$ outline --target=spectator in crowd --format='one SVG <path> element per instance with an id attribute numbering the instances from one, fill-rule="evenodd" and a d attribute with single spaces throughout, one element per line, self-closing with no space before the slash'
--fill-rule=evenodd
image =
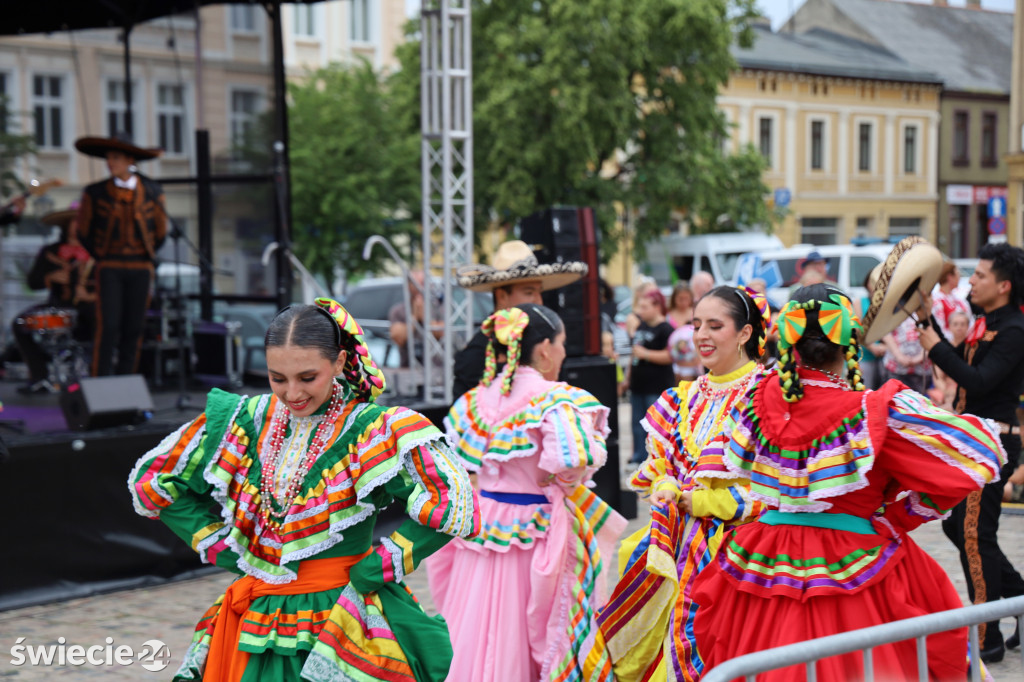
<path id="1" fill-rule="evenodd" d="M 787 296 L 791 299 L 796 290 L 802 287 L 825 283 L 828 279 L 828 274 L 829 266 L 828 262 L 822 254 L 816 250 L 812 250 L 802 261 L 798 262 L 797 268 L 800 275 L 799 280 L 791 286 Z"/>
<path id="2" fill-rule="evenodd" d="M 408 315 L 404 301 L 400 301 L 392 306 L 388 313 L 390 339 L 398 347 L 401 367 L 411 367 L 408 342 L 409 336 L 412 333 L 414 352 L 418 361 L 422 362 L 423 354 L 423 343 L 417 327 L 423 325 L 424 311 L 424 293 L 425 275 L 421 269 L 408 273 L 409 304 L 413 314 L 413 319 L 420 325 L 410 325 Z M 435 301 L 431 311 L 435 322 L 433 333 L 436 339 L 441 337 L 443 331 L 436 326 L 441 317 L 440 303 Z"/>
<path id="3" fill-rule="evenodd" d="M 921 394 L 926 394 L 931 383 L 932 367 L 920 342 L 920 333 L 914 318 L 908 317 L 892 332 L 882 338 L 886 349 L 883 361 L 887 378 L 896 379 Z"/>
<path id="4" fill-rule="evenodd" d="M 694 302 L 693 295 L 687 282 L 681 281 L 675 285 L 672 291 L 669 303 L 669 308 L 667 314 L 667 320 L 675 330 L 692 322 Z"/>
<path id="5" fill-rule="evenodd" d="M 604 278 L 598 278 L 599 298 L 599 307 L 601 314 L 614 322 L 617 312 L 617 307 L 614 289 Z"/>
<path id="6" fill-rule="evenodd" d="M 932 313 L 946 339 L 952 341 L 953 337 L 949 324 L 950 317 L 957 311 L 970 315 L 970 309 L 966 300 L 956 293 L 955 289 L 959 283 L 959 270 L 955 264 L 948 261 L 944 263 L 939 279 L 937 291 L 933 295 L 933 304 Z"/>
<path id="7" fill-rule="evenodd" d="M 956 383 L 938 365 L 933 365 L 934 382 L 935 386 L 930 397 L 935 403 L 948 410 L 953 411 L 957 387 Z M 955 348 L 965 341 L 970 327 L 970 314 L 962 310 L 955 310 L 949 316 L 947 320 L 952 337 L 948 339 Z M 933 305 L 933 311 L 939 306 Z"/>
<path id="8" fill-rule="evenodd" d="M 698 302 L 706 294 L 715 286 L 715 281 L 713 275 L 706 271 L 701 270 L 695 273 L 691 278 L 689 283 L 694 303 Z"/>
<path id="9" fill-rule="evenodd" d="M 634 449 L 631 463 L 640 464 L 646 456 L 645 433 L 640 421 L 663 391 L 676 384 L 672 366 L 672 358 L 667 345 L 673 330 L 665 318 L 666 308 L 664 297 L 655 287 L 641 296 L 635 312 L 641 321 L 633 337 L 633 356 L 629 376 L 629 385 L 631 397 Z"/>
<path id="10" fill-rule="evenodd" d="M 641 276 L 633 289 L 632 311 L 627 315 L 625 326 L 628 335 L 632 340 L 641 321 L 636 312 L 642 297 L 647 293 L 651 291 L 658 291 L 657 285 L 653 278 Z"/>
<path id="11" fill-rule="evenodd" d="M 883 360 L 887 350 L 885 344 L 880 341 L 862 345 L 862 356 L 860 364 L 863 380 L 866 388 L 873 390 L 881 386 L 886 379 Z M 869 308 L 874 289 L 874 284 L 881 267 L 877 267 L 866 275 L 863 282 L 863 286 L 868 294 L 858 300 L 851 301 L 858 318 L 862 318 Z"/>

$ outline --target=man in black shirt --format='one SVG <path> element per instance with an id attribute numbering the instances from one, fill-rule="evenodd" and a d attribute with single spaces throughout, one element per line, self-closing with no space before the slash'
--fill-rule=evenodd
<path id="1" fill-rule="evenodd" d="M 920 342 L 931 360 L 958 384 L 955 410 L 991 419 L 996 422 L 1008 460 L 1001 472 L 1001 480 L 992 482 L 957 505 L 943 524 L 943 530 L 958 549 L 972 602 L 981 603 L 1024 594 L 1024 581 L 1000 549 L 997 538 L 1003 486 L 1016 467 L 1021 447 L 1020 432 L 1016 412 L 1024 376 L 1024 315 L 1019 308 L 1024 291 L 1024 250 L 1004 244 L 988 244 L 980 250 L 978 266 L 970 279 L 972 304 L 983 311 L 967 339 L 955 348 L 939 334 L 934 319 L 930 327 L 921 330 Z M 995 662 L 1004 658 L 1005 646 L 996 620 L 980 627 L 979 635 L 982 640 L 980 656 L 984 662 Z M 1019 644 L 1019 632 L 1004 643 L 1012 649 Z"/>
<path id="2" fill-rule="evenodd" d="M 493 292 L 495 311 L 511 308 L 524 303 L 543 304 L 542 292 L 564 286 L 578 280 L 587 274 L 588 268 L 585 263 L 575 261 L 540 265 L 530 246 L 519 240 L 511 240 L 500 245 L 492 260 L 493 266 L 479 265 L 465 266 L 458 271 L 458 285 L 475 292 Z M 454 366 L 453 395 L 456 399 L 478 384 L 483 375 L 488 339 L 479 329 L 463 350 L 455 355 Z"/>

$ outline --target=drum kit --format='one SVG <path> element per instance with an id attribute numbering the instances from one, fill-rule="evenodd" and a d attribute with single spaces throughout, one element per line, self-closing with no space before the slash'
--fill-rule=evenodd
<path id="1" fill-rule="evenodd" d="M 33 338 L 50 357 L 50 373 L 49 382 L 54 390 L 67 385 L 88 374 L 88 364 L 83 346 L 74 339 L 74 331 L 78 316 L 78 311 L 72 308 L 51 307 L 33 309 L 18 317 L 14 323 L 32 332 Z"/>

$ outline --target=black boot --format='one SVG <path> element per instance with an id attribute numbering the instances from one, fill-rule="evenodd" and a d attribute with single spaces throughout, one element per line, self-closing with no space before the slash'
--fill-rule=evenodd
<path id="1" fill-rule="evenodd" d="M 1020 645 L 1020 623 L 1018 619 L 1016 628 L 1014 634 L 1005 640 L 1005 648 L 1010 649 L 1017 649 Z"/>

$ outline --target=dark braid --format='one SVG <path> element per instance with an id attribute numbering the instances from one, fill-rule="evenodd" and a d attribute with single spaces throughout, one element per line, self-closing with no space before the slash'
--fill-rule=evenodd
<path id="1" fill-rule="evenodd" d="M 778 374 L 785 401 L 792 403 L 797 401 L 803 397 L 804 392 L 797 373 L 797 367 L 795 355 L 792 348 L 788 347 L 784 348 L 780 348 L 780 354 L 778 366 Z"/>

